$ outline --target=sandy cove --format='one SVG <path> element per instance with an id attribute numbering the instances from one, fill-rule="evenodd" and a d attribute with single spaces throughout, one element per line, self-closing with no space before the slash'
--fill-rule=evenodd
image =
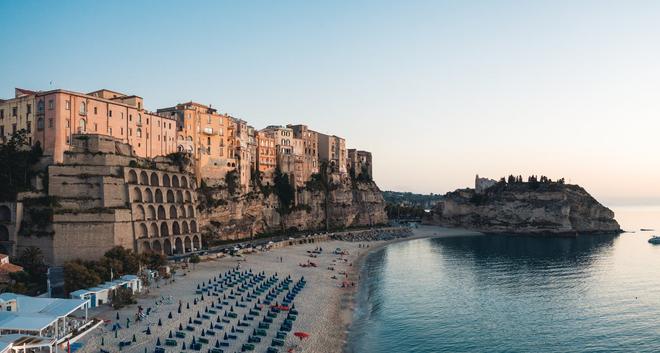
<path id="1" fill-rule="evenodd" d="M 117 312 L 107 306 L 91 311 L 90 315 L 110 322 L 81 339 L 82 347 L 79 353 L 98 353 L 102 349 L 111 352 L 119 352 L 119 341 L 130 341 L 136 335 L 136 342 L 122 349 L 128 353 L 152 353 L 159 337 L 167 353 L 181 352 L 181 347 L 165 347 L 164 341 L 170 331 L 176 331 L 181 322 L 185 328 L 190 316 L 194 319 L 198 310 L 203 312 L 213 299 L 206 294 L 204 302 L 194 306 L 193 300 L 201 296 L 194 293 L 198 284 L 235 267 L 240 264 L 241 270 L 250 269 L 254 272 L 265 271 L 266 277 L 277 273 L 281 280 L 289 274 L 295 283 L 303 275 L 307 284 L 294 301 L 296 308 L 300 313 L 280 352 L 286 352 L 292 349 L 296 352 L 336 353 L 344 350 L 348 330 L 351 320 L 360 267 L 368 252 L 372 252 L 390 243 L 417 238 L 474 234 L 460 230 L 423 226 L 414 230 L 411 237 L 386 241 L 354 242 L 333 240 L 316 243 L 291 246 L 250 254 L 242 258 L 228 257 L 206 261 L 196 265 L 195 269 L 178 270 L 172 283 L 151 284 L 149 293 L 138 298 L 138 305 L 152 310 L 146 321 L 134 322 L 137 305 L 129 306 L 119 311 L 120 320 L 116 320 Z M 239 339 L 235 345 L 223 348 L 225 352 L 239 352 L 243 341 Z M 272 338 L 270 334 L 264 343 L 258 344 L 255 352 L 264 352 Z M 311 334 L 302 342 L 291 333 L 301 331 Z M 324 251 L 315 258 L 309 257 L 309 252 L 320 246 Z M 122 327 L 115 338 L 111 328 L 113 323 L 119 323 Z M 217 337 L 208 337 L 212 343 L 201 348 L 203 352 L 212 347 Z M 336 255 L 332 253 L 337 248 L 347 251 L 349 255 Z M 317 267 L 300 267 L 300 263 L 315 262 Z M 180 299 L 183 304 L 182 314 L 176 314 Z M 344 281 L 356 284 L 347 288 L 341 288 Z M 251 327 L 246 329 L 245 338 L 253 331 Z M 126 328 L 126 318 L 131 319 L 130 328 Z M 145 334 L 148 325 L 152 335 Z M 186 310 L 186 303 L 191 304 L 191 310 Z M 173 319 L 166 318 L 171 311 Z M 163 326 L 156 325 L 160 319 Z M 185 341 L 188 346 L 190 336 Z"/>

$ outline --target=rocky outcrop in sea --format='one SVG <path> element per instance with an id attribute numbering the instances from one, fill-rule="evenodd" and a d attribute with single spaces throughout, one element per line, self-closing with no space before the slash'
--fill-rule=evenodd
<path id="1" fill-rule="evenodd" d="M 537 182 L 531 183 L 526 182 L 510 183 L 501 181 L 479 193 L 472 189 L 460 189 L 446 194 L 436 205 L 424 223 L 429 224 L 463 228 L 488 233 L 574 236 L 588 234 L 621 233 L 621 229 L 614 217 L 614 212 L 601 204 L 582 187 L 555 182 L 541 183 Z"/>

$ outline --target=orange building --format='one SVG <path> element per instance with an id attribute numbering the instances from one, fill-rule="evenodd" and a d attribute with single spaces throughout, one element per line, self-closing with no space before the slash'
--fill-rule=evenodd
<path id="1" fill-rule="evenodd" d="M 18 129 L 26 129 L 31 144 L 40 143 L 46 156 L 51 156 L 55 163 L 63 162 L 63 153 L 70 149 L 72 133 L 88 133 L 112 136 L 132 146 L 134 155 L 150 158 L 175 152 L 175 138 L 176 124 L 173 119 L 148 112 L 143 108 L 143 99 L 138 96 L 124 94 L 104 89 L 85 94 L 61 89 L 40 92 L 21 89 L 15 89 L 15 98 L 0 101 L 0 132 L 4 140 Z"/>
<path id="2" fill-rule="evenodd" d="M 256 154 L 257 167 L 264 184 L 273 184 L 273 178 L 277 163 L 276 143 L 274 134 L 268 131 L 262 131 L 257 132 L 256 143 L 257 143 Z"/>

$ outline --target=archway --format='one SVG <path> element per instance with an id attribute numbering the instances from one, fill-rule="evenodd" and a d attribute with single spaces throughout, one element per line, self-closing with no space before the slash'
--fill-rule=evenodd
<path id="1" fill-rule="evenodd" d="M 161 223 L 160 232 L 161 237 L 165 237 L 169 236 L 169 230 L 168 226 L 166 222 Z"/>
<path id="2" fill-rule="evenodd" d="M 185 201 L 188 202 L 192 202 L 192 199 L 190 191 L 186 191 L 185 194 Z"/>
<path id="3" fill-rule="evenodd" d="M 156 189 L 155 194 L 155 202 L 159 203 L 163 203 L 163 195 L 161 190 L 160 189 Z"/>
<path id="4" fill-rule="evenodd" d="M 198 232 L 197 231 L 197 225 L 195 220 L 192 220 L 190 223 L 191 231 L 194 233 Z"/>
<path id="5" fill-rule="evenodd" d="M 135 171 L 136 170 L 130 170 L 128 174 L 128 182 L 133 184 L 137 184 L 138 183 L 138 179 L 137 174 Z"/>
<path id="6" fill-rule="evenodd" d="M 154 206 L 153 205 L 149 205 L 147 208 L 147 215 L 146 215 L 148 220 L 155 220 L 156 218 L 156 211 Z"/>
<path id="7" fill-rule="evenodd" d="M 159 240 L 154 240 L 152 244 L 153 251 L 157 253 L 162 253 L 162 249 L 161 244 Z"/>
<path id="8" fill-rule="evenodd" d="M 158 223 L 151 223 L 150 228 L 149 236 L 152 237 L 159 237 L 159 230 L 157 224 Z"/>
<path id="9" fill-rule="evenodd" d="M 137 187 L 136 186 L 133 190 L 133 201 L 136 202 L 142 202 L 142 194 L 139 188 Z"/>
<path id="10" fill-rule="evenodd" d="M 149 179 L 147 173 L 144 171 L 143 170 L 140 174 L 140 184 L 145 185 L 149 185 Z"/>
<path id="11" fill-rule="evenodd" d="M 159 178 L 157 174 L 158 173 L 152 172 L 151 175 L 150 179 L 151 179 L 150 185 L 155 186 L 159 186 Z"/>
<path id="12" fill-rule="evenodd" d="M 175 253 L 178 254 L 183 254 L 184 250 L 183 247 L 183 243 L 181 239 L 182 238 L 177 237 L 175 240 Z"/>
<path id="13" fill-rule="evenodd" d="M 201 246 L 199 238 L 197 235 L 194 235 L 193 238 L 193 247 L 197 250 L 201 250 Z"/>
<path id="14" fill-rule="evenodd" d="M 169 203 L 174 203 L 175 201 L 175 199 L 174 194 L 172 190 L 168 190 L 166 195 L 168 204 Z"/>
<path id="15" fill-rule="evenodd" d="M 191 252 L 192 250 L 192 243 L 190 237 L 186 236 L 184 239 L 184 247 L 186 252 Z"/>
<path id="16" fill-rule="evenodd" d="M 145 218 L 145 210 L 143 206 L 141 205 L 137 205 L 135 211 L 134 219 L 137 220 L 144 220 Z"/>
<path id="17" fill-rule="evenodd" d="M 189 218 L 194 218 L 194 209 L 192 205 L 188 205 L 188 209 L 187 216 Z"/>
<path id="18" fill-rule="evenodd" d="M 173 175 L 172 178 L 172 186 L 175 187 L 179 187 L 179 178 L 175 175 Z"/>
<path id="19" fill-rule="evenodd" d="M 183 194 L 181 190 L 177 190 L 176 195 L 176 202 L 179 203 L 183 203 Z"/>
<path id="20" fill-rule="evenodd" d="M 152 251 L 151 246 L 149 242 L 150 241 L 145 241 L 141 244 L 143 244 L 143 252 L 150 252 Z"/>
<path id="21" fill-rule="evenodd" d="M 170 179 L 168 174 L 164 174 L 163 177 L 163 186 L 168 187 L 170 187 Z"/>
<path id="22" fill-rule="evenodd" d="M 9 232 L 7 227 L 3 225 L 0 225 L 0 241 L 9 241 Z"/>
<path id="23" fill-rule="evenodd" d="M 167 256 L 172 255 L 172 247 L 171 242 L 169 239 L 165 239 L 164 242 L 164 251 Z"/>
<path id="24" fill-rule="evenodd" d="M 173 205 L 171 205 L 169 209 L 170 215 L 169 213 L 169 217 L 170 219 L 174 219 L 178 218 L 178 213 L 176 207 Z"/>
<path id="25" fill-rule="evenodd" d="M 183 220 L 182 225 L 183 234 L 187 234 L 190 233 L 189 227 L 187 222 Z"/>
<path id="26" fill-rule="evenodd" d="M 182 176 L 180 181 L 181 185 L 181 187 L 188 188 L 188 184 L 187 179 L 185 176 Z"/>
<path id="27" fill-rule="evenodd" d="M 153 203 L 153 194 L 151 190 L 152 189 L 146 188 L 145 191 L 145 202 L 149 203 Z"/>
<path id="28" fill-rule="evenodd" d="M 173 235 L 179 235 L 181 234 L 180 230 L 180 226 L 179 225 L 176 221 L 172 223 L 172 231 Z"/>
<path id="29" fill-rule="evenodd" d="M 144 223 L 140 223 L 139 225 L 138 234 L 138 238 L 147 238 L 148 236 L 148 231 L 147 227 Z"/>
<path id="30" fill-rule="evenodd" d="M 181 208 L 179 214 L 179 218 L 186 218 L 186 210 L 185 206 L 181 206 Z"/>
<path id="31" fill-rule="evenodd" d="M 167 218 L 166 215 L 165 208 L 161 205 L 159 206 L 158 207 L 158 219 L 161 220 L 165 220 Z"/>

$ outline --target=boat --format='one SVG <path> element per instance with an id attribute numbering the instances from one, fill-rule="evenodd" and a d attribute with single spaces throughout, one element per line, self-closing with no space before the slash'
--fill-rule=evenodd
<path id="1" fill-rule="evenodd" d="M 649 243 L 654 244 L 660 244 L 660 236 L 652 236 L 648 241 Z"/>

